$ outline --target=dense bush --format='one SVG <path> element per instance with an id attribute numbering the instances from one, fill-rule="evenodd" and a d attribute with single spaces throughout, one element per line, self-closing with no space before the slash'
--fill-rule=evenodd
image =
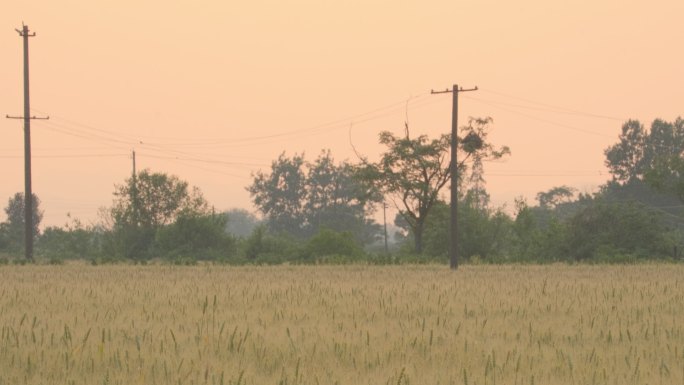
<path id="1" fill-rule="evenodd" d="M 316 261 L 324 261 L 341 257 L 345 260 L 353 260 L 360 259 L 364 253 L 360 245 L 356 242 L 352 233 L 347 231 L 341 232 L 337 232 L 329 229 L 323 228 L 306 243 L 303 256 L 305 261 L 311 262 Z"/>
<path id="2" fill-rule="evenodd" d="M 638 258 L 665 256 L 669 250 L 664 236 L 665 230 L 659 217 L 656 213 L 634 202 L 620 203 L 607 203 L 599 201 L 583 209 L 570 219 L 567 226 L 568 255 L 576 260 L 589 260 L 599 258 L 605 260 L 627 256 L 634 256 Z"/>
<path id="3" fill-rule="evenodd" d="M 186 258 L 194 258 L 202 260 L 227 259 L 235 255 L 236 247 L 234 238 L 225 232 L 226 218 L 222 215 L 181 215 L 175 222 L 159 229 L 156 234 L 154 247 L 159 256 L 169 259 Z"/>
<path id="4" fill-rule="evenodd" d="M 50 260 L 77 259 L 90 259 L 99 257 L 102 252 L 103 232 L 97 229 L 80 227 L 69 227 L 65 228 L 51 227 L 46 228 L 36 244 L 36 252 L 37 256 Z"/>
<path id="5" fill-rule="evenodd" d="M 288 261 L 293 261 L 301 257 L 301 242 L 285 235 L 275 236 L 267 232 L 266 227 L 262 225 L 256 227 L 250 236 L 242 242 L 241 253 L 245 262 L 261 264 L 276 264 Z"/>

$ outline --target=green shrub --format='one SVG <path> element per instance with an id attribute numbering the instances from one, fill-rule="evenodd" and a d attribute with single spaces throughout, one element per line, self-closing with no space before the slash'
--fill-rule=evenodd
<path id="1" fill-rule="evenodd" d="M 212 260 L 224 257 L 228 257 L 235 254 L 235 240 L 225 232 L 225 216 L 219 215 L 182 215 L 172 224 L 161 228 L 157 231 L 155 241 L 155 251 L 163 258 L 176 261 L 176 259 L 185 260 L 189 258 L 203 260 Z"/>
<path id="2" fill-rule="evenodd" d="M 323 262 L 327 259 L 329 260 L 334 257 L 339 260 L 340 256 L 356 260 L 360 259 L 364 253 L 360 245 L 355 240 L 351 232 L 337 232 L 326 228 L 322 229 L 308 241 L 305 247 L 303 256 L 306 261 L 311 262 L 318 261 Z"/>
<path id="3" fill-rule="evenodd" d="M 282 235 L 276 236 L 267 232 L 263 225 L 255 228 L 252 233 L 241 245 L 242 252 L 240 254 L 244 256 L 245 260 L 250 263 L 263 264 L 277 264 L 289 261 L 295 261 L 301 258 L 302 254 L 302 247 L 300 242 L 287 235 Z"/>

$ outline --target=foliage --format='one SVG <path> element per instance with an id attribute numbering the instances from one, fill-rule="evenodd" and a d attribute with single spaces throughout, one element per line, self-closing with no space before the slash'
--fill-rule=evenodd
<path id="1" fill-rule="evenodd" d="M 261 222 L 256 216 L 247 210 L 235 208 L 227 211 L 223 214 L 226 218 L 226 231 L 234 236 L 243 238 L 248 237 Z"/>
<path id="2" fill-rule="evenodd" d="M 306 195 L 305 176 L 303 168 L 304 162 L 303 156 L 295 154 L 292 158 L 287 158 L 283 152 L 277 160 L 272 162 L 270 175 L 259 171 L 253 175 L 254 181 L 247 189 L 250 193 L 254 204 L 262 214 L 266 217 L 269 229 L 275 232 L 292 234 L 296 236 L 303 236 L 305 232 L 306 219 L 303 212 L 303 199 Z"/>
<path id="3" fill-rule="evenodd" d="M 304 254 L 304 258 L 309 261 L 323 261 L 328 257 L 343 256 L 358 259 L 363 255 L 363 251 L 361 247 L 355 240 L 353 236 L 350 232 L 337 232 L 323 227 L 316 235 L 309 239 L 305 247 Z"/>
<path id="4" fill-rule="evenodd" d="M 210 209 L 200 190 L 196 187 L 190 188 L 187 182 L 181 180 L 175 176 L 171 176 L 164 173 L 153 173 L 148 170 L 144 170 L 128 179 L 124 184 L 116 186 L 114 203 L 108 214 L 112 223 L 112 228 L 104 244 L 105 252 L 117 258 L 129 258 L 139 260 L 153 257 L 155 239 L 157 232 L 166 226 L 172 225 L 180 218 L 210 215 Z"/>
<path id="5" fill-rule="evenodd" d="M 0 225 L 0 253 L 6 252 L 10 252 L 13 247 L 15 246 L 15 242 L 11 234 L 8 223 L 2 222 Z"/>
<path id="6" fill-rule="evenodd" d="M 516 215 L 512 225 L 512 235 L 509 253 L 510 260 L 514 261 L 535 262 L 554 262 L 566 259 L 567 244 L 566 239 L 566 220 L 561 215 L 561 208 L 531 207 L 522 199 L 517 199 L 516 204 Z"/>
<path id="7" fill-rule="evenodd" d="M 355 169 L 347 162 L 336 164 L 329 151 L 325 151 L 312 163 L 305 161 L 303 155 L 295 155 L 289 159 L 284 153 L 271 165 L 270 175 L 261 171 L 253 175 L 254 181 L 248 188 L 254 204 L 265 217 L 268 230 L 275 234 L 287 234 L 299 239 L 307 239 L 324 227 L 339 231 L 351 231 L 359 241 L 366 242 L 371 241 L 380 228 L 367 218 L 371 208 L 372 196 L 365 185 L 355 177 Z"/>
<path id="8" fill-rule="evenodd" d="M 650 170 L 657 169 L 656 165 L 664 160 L 675 159 L 682 156 L 684 149 L 684 119 L 678 118 L 672 123 L 657 119 L 652 122 L 650 130 L 646 130 L 639 121 L 631 120 L 624 124 L 619 138 L 619 142 L 605 149 L 606 164 L 616 182 L 625 183 L 635 179 L 642 179 Z"/>
<path id="9" fill-rule="evenodd" d="M 451 179 L 450 160 L 449 155 L 451 135 L 443 134 L 436 139 L 429 139 L 425 134 L 411 139 L 407 124 L 405 137 L 398 137 L 387 131 L 380 133 L 380 143 L 388 147 L 377 164 L 365 161 L 360 173 L 382 193 L 389 196 L 413 234 L 415 251 L 419 254 L 423 252 L 423 235 L 428 215 L 439 200 L 440 191 Z M 480 162 L 487 159 L 499 159 L 510 152 L 506 146 L 496 150 L 486 139 L 488 126 L 491 122 L 491 118 L 477 119 L 471 118 L 468 125 L 461 128 L 462 137 L 458 139 L 459 150 L 463 155 L 458 166 L 459 183 L 467 171 L 466 162 L 471 161 Z"/>
<path id="10" fill-rule="evenodd" d="M 501 209 L 491 209 L 487 206 L 479 206 L 477 195 L 469 192 L 459 203 L 458 208 L 459 213 L 458 222 L 459 255 L 466 260 L 476 257 L 486 261 L 502 260 L 506 254 L 509 244 L 512 221 Z M 435 205 L 431 214 L 425 224 L 423 241 L 424 245 L 423 254 L 428 261 L 432 257 L 437 257 L 442 261 L 446 261 L 448 254 L 448 248 L 449 242 L 448 235 L 450 216 L 450 206 L 443 201 L 438 201 Z M 412 231 L 400 215 L 396 220 L 398 225 L 409 233 Z"/>
<path id="11" fill-rule="evenodd" d="M 634 202 L 605 204 L 602 200 L 598 200 L 577 213 L 568 223 L 568 241 L 570 248 L 571 256 L 578 260 L 585 260 L 595 258 L 601 254 L 632 254 L 646 257 L 665 254 L 668 250 L 665 246 L 664 230 L 658 214 Z"/>
<path id="12" fill-rule="evenodd" d="M 536 197 L 539 203 L 539 206 L 545 208 L 557 208 L 560 204 L 570 202 L 574 196 L 577 190 L 571 187 L 567 186 L 559 186 L 551 189 L 545 192 L 539 192 Z"/>
<path id="13" fill-rule="evenodd" d="M 267 232 L 265 226 L 261 225 L 254 229 L 253 233 L 244 242 L 242 248 L 242 253 L 248 262 L 260 264 L 273 264 L 296 260 L 301 257 L 301 246 L 299 242 L 286 235 L 281 235 L 275 236 Z"/>
<path id="14" fill-rule="evenodd" d="M 562 203 L 555 207 L 542 206 L 530 207 L 522 200 L 516 202 L 517 212 L 513 227 L 513 237 L 511 247 L 512 260 L 542 262 L 567 261 L 595 261 L 612 262 L 620 260 L 631 260 L 635 258 L 663 258 L 668 256 L 680 238 L 675 236 L 661 212 L 635 200 L 617 200 L 605 191 L 593 197 L 581 194 L 577 200 Z"/>
<path id="15" fill-rule="evenodd" d="M 196 187 L 190 188 L 187 182 L 181 180 L 177 177 L 163 173 L 153 173 L 148 170 L 144 170 L 130 178 L 122 185 L 117 185 L 114 194 L 115 198 L 111 213 L 116 224 L 123 224 L 155 229 L 174 222 L 178 216 L 183 215 L 206 214 L 210 213 L 210 209 L 200 190 Z"/>
<path id="16" fill-rule="evenodd" d="M 226 259 L 235 254 L 235 240 L 225 232 L 226 217 L 219 215 L 181 214 L 174 223 L 162 227 L 156 232 L 155 250 L 166 258 L 175 259 L 181 257 L 191 257 L 199 260 Z"/>
<path id="17" fill-rule="evenodd" d="M 50 260 L 79 259 L 83 259 L 92 260 L 101 257 L 102 247 L 104 232 L 102 228 L 90 225 L 86 226 L 79 220 L 75 218 L 71 219 L 71 214 L 68 215 L 72 222 L 67 222 L 63 228 L 54 226 L 47 227 L 38 240 L 36 247 L 37 254 L 43 258 Z"/>
<path id="18" fill-rule="evenodd" d="M 679 199 L 680 203 L 684 203 L 684 148 L 678 155 L 664 156 L 660 157 L 655 161 L 652 169 L 646 172 L 645 177 L 646 182 L 658 190 L 675 196 Z"/>
<path id="19" fill-rule="evenodd" d="M 19 192 L 8 199 L 8 203 L 4 210 L 7 217 L 6 222 L 0 223 L 0 249 L 9 252 L 18 253 L 24 251 L 25 217 L 25 204 L 24 193 Z M 43 212 L 40 208 L 40 200 L 35 193 L 32 195 L 33 223 L 33 227 L 34 241 L 40 234 L 40 229 L 39 227 L 43 217 Z"/>

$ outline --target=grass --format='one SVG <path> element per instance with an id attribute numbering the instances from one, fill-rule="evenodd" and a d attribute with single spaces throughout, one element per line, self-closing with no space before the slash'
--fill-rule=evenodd
<path id="1" fill-rule="evenodd" d="M 465 266 L 455 273 L 442 266 L 279 266 L 273 267 L 171 266 L 89 266 L 74 263 L 58 266 L 0 266 L 0 384 L 465 384 L 684 384 L 684 265 L 598 266 Z"/>

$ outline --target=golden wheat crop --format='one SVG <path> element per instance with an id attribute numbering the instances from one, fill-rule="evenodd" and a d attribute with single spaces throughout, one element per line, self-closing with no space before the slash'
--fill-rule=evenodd
<path id="1" fill-rule="evenodd" d="M 69 264 L 62 266 L 0 266 L 0 384 L 488 384 L 684 384 L 684 265 L 607 266 L 464 266 L 455 273 L 442 266 L 346 267 L 313 266 L 245 267 L 201 266 L 191 267 Z"/>

